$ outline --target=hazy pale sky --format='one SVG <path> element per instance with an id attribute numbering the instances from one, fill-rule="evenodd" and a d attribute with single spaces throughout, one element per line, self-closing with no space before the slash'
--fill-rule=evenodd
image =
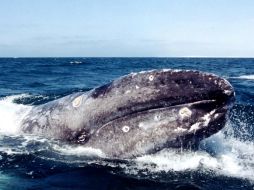
<path id="1" fill-rule="evenodd" d="M 144 56 L 149 57 L 164 56 L 168 57 L 175 56 L 179 56 L 254 57 L 254 0 L 0 0 L 0 57 L 20 57 L 24 56 L 28 57 L 45 56 L 97 56 L 101 56 L 105 57 L 109 56 L 140 57 Z"/>

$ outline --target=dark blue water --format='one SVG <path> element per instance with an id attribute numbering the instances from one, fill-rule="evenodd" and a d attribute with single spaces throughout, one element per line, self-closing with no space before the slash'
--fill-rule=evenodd
<path id="1" fill-rule="evenodd" d="M 254 59 L 169 58 L 0 58 L 0 179 L 0 189 L 140 189 L 250 189 L 254 188 L 254 90 Z M 76 146 L 32 136 L 19 134 L 18 130 L 20 118 L 32 107 L 56 99 L 75 92 L 86 91 L 106 83 L 120 76 L 133 72 L 162 68 L 183 69 L 192 69 L 215 73 L 228 79 L 234 87 L 236 92 L 236 104 L 233 108 L 228 123 L 222 131 L 203 141 L 197 151 L 179 151 L 171 149 L 166 149 L 154 155 L 147 155 L 131 160 L 124 160 L 114 161 L 101 158 L 98 152 Z"/>

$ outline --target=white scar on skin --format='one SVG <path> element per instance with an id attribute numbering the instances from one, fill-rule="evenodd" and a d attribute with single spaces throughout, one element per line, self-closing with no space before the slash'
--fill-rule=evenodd
<path id="1" fill-rule="evenodd" d="M 183 132 L 187 130 L 188 129 L 180 128 L 182 127 L 177 127 L 177 128 L 173 130 L 176 132 Z"/>
<path id="2" fill-rule="evenodd" d="M 211 112 L 203 116 L 202 118 L 205 122 L 204 121 L 204 126 L 208 126 L 209 123 L 211 119 L 211 117 L 215 112 L 217 110 L 212 110 Z"/>
<path id="3" fill-rule="evenodd" d="M 197 131 L 195 130 L 199 129 L 201 123 L 199 122 L 198 122 L 194 124 L 190 127 L 189 132 L 193 131 Z"/>
<path id="4" fill-rule="evenodd" d="M 198 130 L 200 127 L 205 127 L 203 126 L 207 127 L 211 119 L 211 117 L 215 112 L 217 110 L 212 110 L 212 111 L 206 114 L 202 117 L 201 118 L 202 121 L 198 122 L 194 124 L 190 127 L 189 132 Z"/>

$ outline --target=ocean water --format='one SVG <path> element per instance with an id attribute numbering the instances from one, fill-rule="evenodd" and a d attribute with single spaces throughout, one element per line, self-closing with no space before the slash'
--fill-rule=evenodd
<path id="1" fill-rule="evenodd" d="M 254 189 L 254 59 L 199 58 L 0 58 L 0 189 L 91 189 L 176 189 L 180 190 L 187 189 Z M 33 107 L 75 92 L 86 91 L 106 83 L 128 73 L 162 68 L 181 69 L 192 69 L 215 73 L 229 80 L 235 89 L 236 93 L 236 102 L 229 117 L 227 124 L 223 130 L 200 143 L 198 151 L 166 149 L 152 155 L 147 155 L 129 160 L 108 160 L 99 151 L 31 135 L 19 134 L 19 126 L 20 122 L 27 112 Z"/>

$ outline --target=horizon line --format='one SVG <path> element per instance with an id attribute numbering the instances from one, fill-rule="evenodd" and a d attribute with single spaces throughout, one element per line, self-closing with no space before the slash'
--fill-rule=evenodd
<path id="1" fill-rule="evenodd" d="M 148 56 L 0 56 L 0 59 L 5 58 L 11 58 L 15 59 L 22 58 L 215 58 L 213 59 L 219 58 L 224 59 L 222 58 L 232 59 L 236 59 L 240 58 L 245 59 L 253 59 L 254 57 L 244 56 L 150 56 L 152 57 Z"/>

